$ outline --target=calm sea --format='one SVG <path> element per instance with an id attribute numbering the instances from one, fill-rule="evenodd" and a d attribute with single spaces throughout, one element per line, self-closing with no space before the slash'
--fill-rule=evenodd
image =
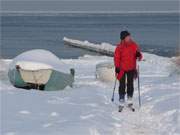
<path id="1" fill-rule="evenodd" d="M 179 34 L 179 14 L 174 13 L 170 14 L 134 14 L 136 13 L 128 14 L 67 14 L 5 14 L 1 15 L 1 58 L 12 58 L 21 53 L 28 50 L 33 49 L 39 48 L 46 49 L 51 51 L 61 58 L 76 58 L 85 54 L 97 54 L 95 53 L 76 48 L 64 45 L 62 40 L 64 36 L 75 39 L 83 40 L 87 40 L 95 43 L 108 42 L 115 45 L 119 41 L 119 37 L 120 31 L 125 29 L 130 31 L 135 41 L 139 43 L 143 51 L 153 53 L 159 55 L 170 57 L 175 56 L 177 50 Z"/>

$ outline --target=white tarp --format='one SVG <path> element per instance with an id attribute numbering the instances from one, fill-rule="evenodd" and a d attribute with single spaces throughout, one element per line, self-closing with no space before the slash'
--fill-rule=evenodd
<path id="1" fill-rule="evenodd" d="M 16 64 L 17 67 L 18 65 L 21 69 L 26 70 L 34 70 L 47 69 L 51 69 L 53 68 L 49 65 L 42 63 L 35 62 L 25 61 L 18 61 Z"/>
<path id="2" fill-rule="evenodd" d="M 18 67 L 22 78 L 24 81 L 24 82 L 36 84 L 46 84 L 48 81 L 51 75 L 52 71 L 52 67 L 49 65 L 43 63 L 33 62 L 23 61 L 19 61 L 16 63 L 16 67 Z"/>
<path id="3" fill-rule="evenodd" d="M 26 70 L 20 69 L 20 73 L 22 78 L 24 81 L 24 82 L 36 84 L 46 84 L 48 81 L 51 75 L 52 71 L 51 69 L 47 69 L 35 70 Z"/>

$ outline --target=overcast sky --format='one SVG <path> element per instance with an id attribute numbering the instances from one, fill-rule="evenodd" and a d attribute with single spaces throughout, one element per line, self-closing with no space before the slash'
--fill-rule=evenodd
<path id="1" fill-rule="evenodd" d="M 4 11 L 26 11 L 26 12 L 30 11 L 37 12 L 42 11 L 67 12 L 74 12 L 72 11 L 79 12 L 95 12 L 97 11 L 113 12 L 136 11 L 179 11 L 179 0 L 157 0 L 159 1 L 153 0 L 155 1 L 149 0 L 127 0 L 125 1 L 121 0 L 117 1 L 107 0 L 85 0 L 81 1 L 77 0 L 30 0 L 1 0 L 1 10 Z"/>

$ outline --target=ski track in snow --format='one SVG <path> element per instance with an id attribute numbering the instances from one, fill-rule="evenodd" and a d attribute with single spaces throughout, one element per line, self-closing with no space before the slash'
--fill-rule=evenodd
<path id="1" fill-rule="evenodd" d="M 172 71 L 172 63 L 169 58 L 167 58 L 145 53 L 145 57 L 146 61 L 140 63 L 141 79 L 141 88 L 142 108 L 139 110 L 138 103 L 137 82 L 135 82 L 135 87 L 134 100 L 136 111 L 132 112 L 125 108 L 120 114 L 118 111 L 118 94 L 117 92 L 118 86 L 116 87 L 115 100 L 114 104 L 111 101 L 113 83 L 107 83 L 101 82 L 95 79 L 95 65 L 101 62 L 112 61 L 112 58 L 104 56 L 90 56 L 86 55 L 77 59 L 62 60 L 69 66 L 75 68 L 76 72 L 75 83 L 73 88 L 67 87 L 64 91 L 45 92 L 34 90 L 27 91 L 25 90 L 14 88 L 9 82 L 7 76 L 8 66 L 11 60 L 1 60 L 0 78 L 1 108 L 2 108 L 1 115 L 1 131 L 2 135 L 179 135 L 180 131 L 179 123 L 180 121 L 180 111 L 179 107 L 180 99 L 179 100 L 180 94 L 179 89 L 180 87 L 178 75 L 170 75 Z"/>

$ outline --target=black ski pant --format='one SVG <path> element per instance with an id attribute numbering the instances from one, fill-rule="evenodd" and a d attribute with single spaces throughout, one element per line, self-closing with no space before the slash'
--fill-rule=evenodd
<path id="1" fill-rule="evenodd" d="M 131 71 L 126 71 L 122 77 L 119 82 L 119 99 L 125 99 L 125 95 L 127 91 L 127 97 L 133 98 L 131 97 L 133 97 L 134 89 L 134 80 L 135 70 L 129 70 Z"/>

